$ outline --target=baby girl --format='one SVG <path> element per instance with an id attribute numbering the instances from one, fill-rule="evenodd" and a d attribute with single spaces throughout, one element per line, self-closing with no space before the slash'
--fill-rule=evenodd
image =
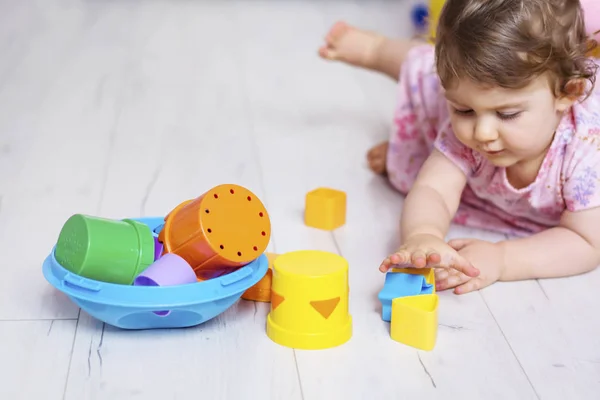
<path id="1" fill-rule="evenodd" d="M 398 81 L 398 102 L 395 110 L 394 125 L 389 141 L 374 148 L 367 155 L 373 171 L 387 174 L 391 184 L 406 196 L 401 219 L 401 246 L 381 263 L 380 270 L 386 273 L 392 266 L 435 267 L 437 290 L 453 288 L 455 293 L 461 294 L 482 288 L 495 282 L 567 276 L 592 271 L 600 262 L 600 91 L 594 88 L 598 66 L 588 55 L 596 44 L 587 34 L 580 0 L 447 0 L 440 17 L 434 46 L 414 40 L 395 40 L 339 22 L 333 26 L 319 52 L 322 57 L 381 72 Z M 501 232 L 517 238 L 496 243 L 472 239 L 445 240 L 451 222 Z"/>

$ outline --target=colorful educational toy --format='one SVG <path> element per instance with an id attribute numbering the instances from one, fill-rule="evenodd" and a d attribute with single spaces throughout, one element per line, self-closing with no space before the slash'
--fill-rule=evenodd
<path id="1" fill-rule="evenodd" d="M 346 218 L 346 192 L 328 188 L 318 188 L 306 194 L 305 205 L 305 225 L 324 230 L 333 230 L 345 224 Z"/>
<path id="2" fill-rule="evenodd" d="M 390 330 L 390 335 L 392 339 L 401 343 L 423 350 L 430 351 L 435 347 L 437 337 L 438 323 L 438 304 L 439 300 L 437 294 L 425 294 L 421 295 L 395 298 L 392 302 L 392 306 Z"/>
<path id="3" fill-rule="evenodd" d="M 382 320 L 390 322 L 390 336 L 394 340 L 419 349 L 430 350 L 434 348 L 437 335 L 438 299 L 435 288 L 435 272 L 433 268 L 392 268 L 386 275 L 384 286 L 378 297 L 382 304 Z"/>
<path id="4" fill-rule="evenodd" d="M 271 300 L 272 272 L 273 264 L 278 255 L 273 253 L 264 253 L 267 257 L 269 264 L 269 268 L 265 276 L 256 284 L 250 288 L 242 295 L 242 299 L 251 301 L 266 302 L 270 302 Z"/>
<path id="5" fill-rule="evenodd" d="M 44 261 L 42 269 L 45 278 L 54 287 L 67 295 L 79 307 L 93 317 L 108 324 L 124 329 L 142 329 L 175 328 L 194 326 L 208 321 L 231 307 L 247 289 L 262 279 L 268 270 L 268 261 L 264 253 L 248 264 L 229 274 L 200 282 L 181 284 L 176 282 L 193 281 L 195 276 L 188 264 L 187 273 L 183 274 L 180 269 L 185 269 L 187 263 L 181 263 L 181 258 L 171 253 L 164 254 L 158 261 L 142 273 L 160 286 L 153 285 L 150 281 L 146 281 L 147 285 L 118 284 L 86 278 L 64 268 L 56 257 L 59 248 L 58 244 Z M 142 218 L 123 224 L 141 225 L 139 231 L 160 231 L 159 227 L 165 218 Z M 103 263 L 98 265 L 109 271 L 114 271 L 118 265 L 124 270 L 134 269 L 120 258 L 105 257 Z M 95 241 L 104 237 L 96 235 L 97 231 L 89 228 L 83 233 L 90 234 L 94 241 L 89 242 L 90 247 L 102 246 Z M 97 258 L 97 250 L 87 250 L 83 253 Z M 123 253 L 121 251 L 108 253 L 123 257 Z M 153 258 L 153 248 L 151 247 L 149 260 Z M 70 241 L 78 241 L 80 237 L 76 236 Z M 131 245 L 126 239 L 123 245 Z M 89 256 L 84 262 L 90 263 Z M 128 235 L 118 236 L 127 239 Z M 126 255 L 131 262 L 133 257 Z M 175 266 L 174 260 L 179 260 Z M 80 259 L 82 254 L 78 252 Z"/>
<path id="6" fill-rule="evenodd" d="M 275 342 L 281 345 L 298 349 L 324 349 L 340 345 L 348 341 L 352 335 L 352 319 L 349 313 L 348 263 L 343 257 L 329 252 L 304 250 L 282 254 L 274 261 L 270 312 L 267 318 L 267 335 Z"/>
<path id="7" fill-rule="evenodd" d="M 197 278 L 194 271 L 191 267 L 184 259 L 174 253 L 169 253 L 164 255 L 148 267 L 146 270 L 136 277 L 133 283 L 136 286 L 167 286 L 187 284 L 197 282 Z"/>
<path id="8" fill-rule="evenodd" d="M 433 293 L 435 293 L 435 270 L 432 268 L 391 268 L 389 272 L 396 273 L 412 274 L 417 275 L 421 275 L 425 277 L 425 281 L 432 286 Z"/>
<path id="9" fill-rule="evenodd" d="M 165 218 L 165 224 L 159 235 L 159 239 L 164 245 L 164 253 L 175 253 L 185 259 L 194 269 L 199 279 L 209 279 L 229 273 L 252 261 L 265 251 L 270 238 L 271 228 L 269 216 L 262 202 L 250 190 L 237 185 L 227 184 L 215 187 L 197 198 L 180 204 Z"/>
<path id="10" fill-rule="evenodd" d="M 155 261 L 159 259 L 162 255 L 163 251 L 163 244 L 159 241 L 158 237 L 154 236 L 154 259 Z"/>
<path id="11" fill-rule="evenodd" d="M 270 298 L 270 282 L 269 261 L 264 253 L 270 238 L 270 219 L 261 201 L 250 190 L 237 185 L 221 185 L 213 188 L 197 198 L 182 203 L 163 218 L 150 218 L 115 220 L 75 214 L 67 220 L 61 230 L 55 247 L 45 260 L 42 268 L 44 276 L 50 284 L 67 295 L 78 306 L 92 316 L 108 324 L 125 329 L 177 328 L 198 325 L 213 318 L 228 309 L 250 288 L 263 281 L 268 291 L 260 294 Z"/>
<path id="12" fill-rule="evenodd" d="M 380 292 L 378 298 L 382 305 L 382 319 L 390 323 L 391 317 L 392 302 L 394 298 L 412 296 L 423 294 L 429 294 L 433 293 L 433 285 L 426 281 L 426 277 L 420 274 L 416 274 L 397 272 L 390 272 L 386 274 L 384 286 Z"/>
<path id="13" fill-rule="evenodd" d="M 100 281 L 129 285 L 133 282 L 134 278 L 148 267 L 154 260 L 154 241 L 152 233 L 148 226 L 133 220 L 127 219 L 121 221 L 76 214 L 66 221 L 61 230 L 56 244 L 55 255 L 58 262 L 67 270 L 80 276 Z"/>
<path id="14" fill-rule="evenodd" d="M 195 272 L 187 262 L 176 254 L 168 253 L 163 256 L 152 264 L 146 270 L 136 277 L 133 283 L 136 286 L 171 286 L 188 284 L 197 282 L 197 278 Z M 164 310 L 162 311 L 154 311 L 155 315 L 166 316 L 170 314 L 170 310 Z"/>

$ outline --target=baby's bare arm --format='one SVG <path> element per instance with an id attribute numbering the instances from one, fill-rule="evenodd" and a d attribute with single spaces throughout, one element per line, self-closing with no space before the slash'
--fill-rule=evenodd
<path id="1" fill-rule="evenodd" d="M 443 154 L 434 149 L 422 167 L 414 184 L 407 196 L 404 205 L 401 220 L 401 241 L 404 242 L 414 235 L 423 234 L 430 234 L 444 240 L 452 220 L 458 208 L 463 190 L 466 184 L 466 177 L 462 171 Z"/>
<path id="2" fill-rule="evenodd" d="M 600 207 L 574 213 L 565 211 L 558 227 L 552 228 L 527 238 L 506 241 L 499 244 L 503 247 L 504 259 L 504 268 L 500 280 L 509 281 L 542 278 L 554 278 L 575 275 L 591 271 L 600 264 Z"/>
<path id="3" fill-rule="evenodd" d="M 480 271 L 444 241 L 452 219 L 458 207 L 463 189 L 466 184 L 466 176 L 457 166 L 444 155 L 434 149 L 432 153 L 423 165 L 414 184 L 406 198 L 402 212 L 401 227 L 401 244 L 396 252 L 386 258 L 381 264 L 379 268 L 381 272 L 386 272 L 395 265 L 411 265 L 417 268 L 429 267 L 444 268 L 453 268 L 471 277 L 477 277 Z"/>

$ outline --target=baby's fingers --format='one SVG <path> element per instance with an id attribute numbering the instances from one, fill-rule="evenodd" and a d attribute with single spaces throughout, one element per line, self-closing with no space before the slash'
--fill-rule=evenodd
<path id="1" fill-rule="evenodd" d="M 413 252 L 411 260 L 411 263 L 414 267 L 419 268 L 424 268 L 427 264 L 427 256 L 424 251 L 418 249 Z"/>
<path id="2" fill-rule="evenodd" d="M 379 268 L 380 271 L 385 273 L 386 272 L 395 265 L 404 264 L 409 263 L 410 259 L 410 253 L 406 251 L 402 250 L 395 253 L 386 258 L 382 263 Z"/>
<path id="3" fill-rule="evenodd" d="M 411 262 L 411 254 L 409 251 L 405 250 L 400 250 L 390 256 L 390 259 L 393 265 L 399 265 L 410 264 Z"/>
<path id="4" fill-rule="evenodd" d="M 435 280 L 438 281 L 442 281 L 447 279 L 450 275 L 450 271 L 454 271 L 452 269 L 446 268 L 434 268 Z"/>
<path id="5" fill-rule="evenodd" d="M 450 267 L 455 269 L 470 277 L 476 277 L 479 275 L 480 271 L 476 268 L 467 260 L 460 255 L 456 255 L 451 262 L 449 266 Z"/>
<path id="6" fill-rule="evenodd" d="M 388 271 L 391 267 L 392 263 L 389 256 L 380 264 L 379 270 L 384 273 Z"/>
<path id="7" fill-rule="evenodd" d="M 459 286 L 460 285 L 473 279 L 453 269 L 449 269 L 448 271 L 453 271 L 448 273 L 444 276 L 440 274 L 439 279 L 436 275 L 436 290 L 441 291 Z"/>
<path id="8" fill-rule="evenodd" d="M 439 265 L 441 261 L 441 257 L 439 253 L 432 251 L 428 253 L 427 258 L 427 267 L 434 267 Z"/>
<path id="9" fill-rule="evenodd" d="M 481 277 L 477 278 L 471 279 L 465 282 L 461 282 L 462 284 L 456 286 L 454 290 L 455 295 L 456 294 L 465 294 L 471 292 L 476 291 L 482 288 L 484 285 L 483 279 Z"/>

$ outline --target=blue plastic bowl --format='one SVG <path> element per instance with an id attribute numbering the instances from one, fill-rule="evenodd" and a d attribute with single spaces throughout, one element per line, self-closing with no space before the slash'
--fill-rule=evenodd
<path id="1" fill-rule="evenodd" d="M 73 302 L 90 315 L 108 324 L 124 329 L 146 329 L 191 327 L 206 322 L 225 311 L 237 301 L 245 291 L 263 278 L 268 271 L 268 260 L 264 254 L 249 264 L 229 274 L 206 281 L 177 286 L 159 287 L 132 286 L 108 283 L 85 278 L 70 272 L 61 266 L 54 258 L 54 248 L 43 264 L 43 274 L 50 284 L 67 295 Z M 156 236 L 164 218 L 141 218 L 136 220 L 148 225 Z"/>

